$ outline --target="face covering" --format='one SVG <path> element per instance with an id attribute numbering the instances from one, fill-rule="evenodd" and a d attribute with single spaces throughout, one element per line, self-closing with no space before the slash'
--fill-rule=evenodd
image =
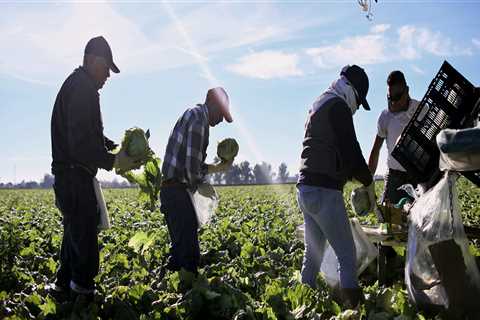
<path id="1" fill-rule="evenodd" d="M 359 105 L 357 101 L 355 90 L 348 80 L 343 76 L 332 82 L 332 83 L 328 89 L 314 102 L 311 112 L 315 112 L 316 111 L 323 106 L 325 102 L 333 97 L 339 97 L 344 100 L 350 109 L 353 116 L 358 109 Z"/>
<path id="2" fill-rule="evenodd" d="M 400 111 L 404 111 L 407 109 L 408 109 L 410 99 L 408 99 L 406 100 L 404 105 L 400 106 L 399 104 L 398 106 L 399 101 L 402 99 L 403 93 L 399 95 L 391 97 L 387 96 L 387 98 L 388 108 L 391 112 L 394 107 L 397 110 L 394 112 Z"/>
<path id="3" fill-rule="evenodd" d="M 390 89 L 394 91 L 390 95 L 390 91 L 387 91 L 387 101 L 389 109 L 393 107 L 394 104 L 401 100 L 407 89 L 405 88 L 401 88 L 397 86 L 390 87 L 392 88 Z"/>

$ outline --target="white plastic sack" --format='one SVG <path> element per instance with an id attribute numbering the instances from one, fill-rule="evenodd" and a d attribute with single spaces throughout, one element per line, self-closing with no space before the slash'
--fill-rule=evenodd
<path id="1" fill-rule="evenodd" d="M 457 192 L 455 186 L 455 176 L 447 172 L 439 183 L 420 197 L 416 201 L 410 212 L 409 218 L 410 222 L 405 271 L 405 281 L 410 300 L 419 305 L 435 305 L 449 308 L 448 298 L 430 250 L 431 246 L 452 239 L 460 247 L 465 266 L 465 272 L 472 286 L 480 290 L 480 275 L 473 257 L 468 250 L 468 241 L 463 226 L 459 209 Z"/>
<path id="2" fill-rule="evenodd" d="M 480 153 L 480 127 L 476 127 L 474 128 L 470 128 L 457 130 L 453 129 L 445 129 L 440 131 L 436 138 L 437 144 L 441 152 L 446 153 Z"/>
<path id="3" fill-rule="evenodd" d="M 193 205 L 194 205 L 198 223 L 199 227 L 203 225 L 208 223 L 215 212 L 218 206 L 218 195 L 213 187 L 209 183 L 204 183 L 198 187 L 197 191 L 192 194 L 189 190 L 189 194 L 192 200 Z"/>
<path id="4" fill-rule="evenodd" d="M 474 127 L 476 128 L 460 129 L 462 130 L 446 129 L 440 131 L 436 138 L 437 144 L 440 150 L 440 159 L 439 164 L 440 170 L 463 171 L 475 171 L 480 170 L 480 127 Z"/>
<path id="5" fill-rule="evenodd" d="M 376 247 L 369 240 L 362 228 L 358 220 L 353 217 L 350 221 L 351 228 L 356 250 L 357 270 L 357 275 L 360 275 L 376 257 L 378 253 Z M 338 269 L 338 260 L 333 249 L 327 241 L 321 264 L 320 271 L 323 275 L 328 285 L 333 288 L 339 285 L 340 281 Z M 297 227 L 297 235 L 296 233 L 298 239 L 304 240 L 304 235 L 305 225 L 303 224 Z"/>
<path id="6" fill-rule="evenodd" d="M 101 187 L 98 180 L 94 176 L 93 181 L 93 185 L 98 207 L 99 207 L 100 215 L 99 223 L 97 227 L 98 230 L 105 230 L 111 228 L 109 216 Z"/>

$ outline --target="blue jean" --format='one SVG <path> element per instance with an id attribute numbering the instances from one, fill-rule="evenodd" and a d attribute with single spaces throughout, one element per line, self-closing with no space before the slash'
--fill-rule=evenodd
<path id="1" fill-rule="evenodd" d="M 358 281 L 356 271 L 356 252 L 350 225 L 344 203 L 342 192 L 338 190 L 306 185 L 298 185 L 297 198 L 300 208 L 303 213 L 305 225 L 305 249 L 303 263 L 301 272 L 302 282 L 314 288 L 316 287 L 316 277 L 320 270 L 322 260 L 327 241 L 332 247 L 337 257 L 339 264 L 338 268 L 341 288 L 358 288 Z"/>

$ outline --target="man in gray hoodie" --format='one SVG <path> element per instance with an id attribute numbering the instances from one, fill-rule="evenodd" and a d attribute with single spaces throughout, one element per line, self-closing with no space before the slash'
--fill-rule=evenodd
<path id="1" fill-rule="evenodd" d="M 305 253 L 301 272 L 302 282 L 314 287 L 323 257 L 324 249 L 328 239 L 339 261 L 340 292 L 340 300 L 350 307 L 356 306 L 363 296 L 358 284 L 355 246 L 343 198 L 343 188 L 347 181 L 354 178 L 362 183 L 367 189 L 372 207 L 375 201 L 374 186 L 372 177 L 356 137 L 352 116 L 361 104 L 366 110 L 370 110 L 366 97 L 369 85 L 368 77 L 363 69 L 356 65 L 348 65 L 342 69 L 340 76 L 313 104 L 306 123 L 298 185 L 298 202 L 305 219 Z"/>

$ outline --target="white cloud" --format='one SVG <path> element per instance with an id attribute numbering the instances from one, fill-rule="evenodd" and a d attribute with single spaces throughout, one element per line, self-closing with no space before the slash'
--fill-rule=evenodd
<path id="1" fill-rule="evenodd" d="M 256 47 L 276 41 L 284 41 L 296 36 L 302 36 L 298 31 L 324 22 L 300 19 L 298 15 L 285 16 L 271 3 L 250 4 L 209 3 L 200 5 L 172 5 L 183 28 L 192 40 L 192 44 L 185 43 L 185 38 L 180 35 L 176 26 L 161 5 L 156 6 L 159 10 L 148 12 L 151 18 L 139 19 L 125 16 L 115 9 L 112 3 L 99 1 L 86 3 L 63 3 L 58 5 L 25 7 L 17 11 L 0 12 L 0 73 L 30 82 L 54 85 L 81 62 L 84 46 L 90 37 L 101 34 L 105 36 L 112 47 L 115 61 L 122 71 L 121 75 L 169 69 L 215 59 L 227 50 L 247 46 Z M 395 32 L 388 23 L 371 26 L 370 33 L 341 39 L 336 42 L 288 54 L 281 51 L 263 51 L 256 54 L 244 56 L 227 68 L 240 74 L 262 78 L 297 76 L 303 74 L 299 67 L 303 51 L 311 57 L 314 64 L 321 68 L 334 68 L 349 63 L 368 65 L 403 59 L 411 60 L 418 59 L 426 54 L 439 56 L 472 55 L 472 49 L 461 48 L 439 32 L 414 26 L 403 26 Z M 480 39 L 472 39 L 472 46 L 480 47 Z"/>
<path id="2" fill-rule="evenodd" d="M 288 54 L 281 51 L 263 51 L 261 52 L 249 54 L 240 58 L 238 63 L 228 66 L 227 69 L 233 72 L 247 77 L 263 79 L 282 78 L 294 76 L 300 76 L 304 73 L 298 68 L 299 56 L 295 54 Z"/>
<path id="3" fill-rule="evenodd" d="M 295 28 L 290 28 L 287 22 L 280 23 L 274 21 L 278 18 L 270 5 L 266 4 L 258 6 L 247 15 L 243 9 L 224 3 L 213 4 L 209 3 L 186 13 L 175 11 L 181 25 L 197 47 L 203 54 L 212 53 L 226 49 L 256 44 L 276 38 L 281 38 L 291 33 Z M 164 43 L 168 43 L 175 44 L 179 42 L 179 38 L 176 25 L 172 23 L 156 31 L 156 38 L 160 39 Z M 174 8 L 173 4 L 168 7 Z"/>
<path id="4" fill-rule="evenodd" d="M 434 32 L 429 29 L 407 25 L 398 29 L 398 49 L 402 57 L 409 60 L 419 58 L 423 52 L 437 56 L 447 56 L 470 55 L 472 54 L 471 49 L 467 48 L 463 48 L 453 43 L 453 41 L 448 37 L 439 32 Z"/>
<path id="5" fill-rule="evenodd" d="M 109 41 L 117 64 L 122 71 L 121 75 L 168 69 L 196 63 L 199 57 L 202 61 L 213 57 L 217 53 L 236 47 L 256 45 L 270 41 L 283 40 L 310 23 L 293 24 L 293 19 L 280 19 L 278 13 L 272 8 L 272 4 L 258 4 L 253 11 L 250 6 L 241 7 L 223 3 L 210 3 L 202 5 L 175 6 L 180 21 L 198 49 L 193 52 L 180 35 L 175 25 L 161 5 L 157 7 L 159 11 L 149 12 L 156 24 L 145 25 L 116 11 L 111 3 L 99 1 L 91 3 L 64 3 L 54 6 L 49 10 L 39 9 L 35 6 L 0 14 L 0 49 L 2 53 L 0 60 L 0 72 L 36 82 L 52 81 L 56 83 L 81 62 L 84 46 L 90 37 L 102 34 Z M 251 13 L 246 15 L 246 10 Z"/>
<path id="6" fill-rule="evenodd" d="M 4 59 L 10 63 L 1 67 L 0 72 L 17 75 L 19 77 L 50 81 L 56 77 L 64 75 L 82 62 L 83 49 L 89 38 L 98 35 L 104 35 L 111 45 L 116 63 L 123 72 L 130 70 L 147 69 L 147 64 L 157 67 L 159 63 L 164 64 L 168 53 L 173 59 L 169 61 L 172 65 L 179 64 L 181 53 L 176 52 L 176 56 L 172 54 L 173 49 L 156 45 L 132 22 L 115 11 L 109 4 L 102 2 L 91 4 L 77 3 L 47 12 L 38 13 L 34 11 L 18 13 L 17 20 L 22 22 L 21 27 L 16 26 L 15 20 L 9 20 L 0 26 L 0 50 L 2 50 Z M 2 46 L 15 47 L 15 51 L 8 50 Z"/>
<path id="7" fill-rule="evenodd" d="M 379 25 L 375 25 L 370 29 L 371 33 L 383 33 L 387 31 L 391 26 L 388 24 L 377 24 Z"/>
<path id="8" fill-rule="evenodd" d="M 399 52 L 400 56 L 405 59 L 409 60 L 418 58 L 420 54 L 414 43 L 415 41 L 415 28 L 411 26 L 402 26 L 398 31 L 398 47 L 402 49 Z"/>
<path id="9" fill-rule="evenodd" d="M 473 37 L 472 42 L 477 49 L 480 49 L 480 39 L 474 38 Z"/>
<path id="10" fill-rule="evenodd" d="M 386 61 L 385 40 L 383 34 L 367 34 L 369 35 L 346 38 L 338 42 L 337 44 L 307 49 L 306 53 L 313 58 L 314 64 L 319 67 L 327 69 L 354 63 L 364 65 L 379 63 Z"/>
<path id="11" fill-rule="evenodd" d="M 472 55 L 472 49 L 461 47 L 456 44 L 449 38 L 439 32 L 434 32 L 429 29 L 408 25 L 400 27 L 396 33 L 388 32 L 391 25 L 376 25 L 371 28 L 370 33 L 353 37 L 348 37 L 340 40 L 336 43 L 307 49 L 306 53 L 311 56 L 315 65 L 323 69 L 335 68 L 348 64 L 354 63 L 364 65 L 383 63 L 385 62 L 403 60 L 415 60 L 420 58 L 425 54 L 445 57 L 449 56 L 468 55 Z"/>
<path id="12" fill-rule="evenodd" d="M 425 75 L 427 73 L 424 70 L 416 65 L 412 65 L 411 67 L 414 72 L 421 75 Z"/>

